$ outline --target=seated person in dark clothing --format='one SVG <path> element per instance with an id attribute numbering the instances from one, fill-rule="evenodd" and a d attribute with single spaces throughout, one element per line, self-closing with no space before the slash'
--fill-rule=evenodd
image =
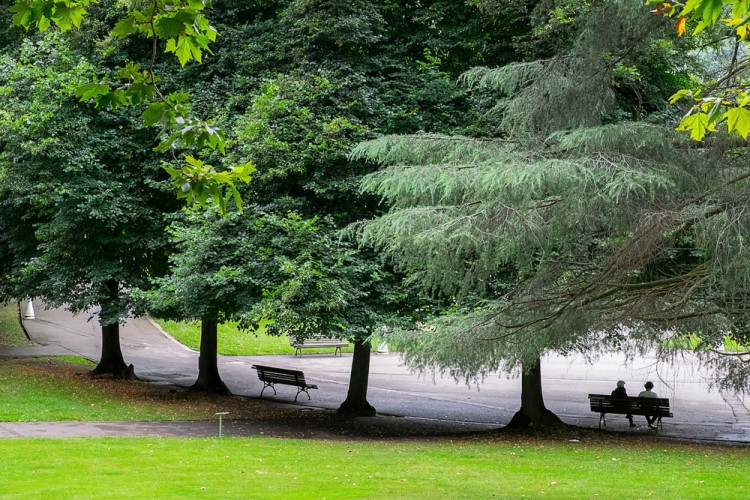
<path id="1" fill-rule="evenodd" d="M 628 397 L 625 387 L 625 382 L 620 379 L 617 383 L 617 387 L 611 392 L 611 396 L 616 397 L 620 397 L 624 398 Z M 630 413 L 626 417 L 629 421 L 631 427 L 635 427 L 635 424 L 633 422 L 633 417 Z"/>

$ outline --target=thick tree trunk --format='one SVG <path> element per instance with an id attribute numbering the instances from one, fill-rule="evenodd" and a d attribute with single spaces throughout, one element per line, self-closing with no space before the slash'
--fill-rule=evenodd
<path id="1" fill-rule="evenodd" d="M 529 366 L 524 366 L 521 380 L 522 386 L 521 403 L 521 407 L 506 427 L 511 428 L 532 428 L 557 427 L 566 425 L 555 414 L 547 409 L 544 403 L 542 387 L 541 364 L 540 358 L 538 358 Z"/>
<path id="2" fill-rule="evenodd" d="M 111 324 L 101 324 L 102 338 L 102 348 L 99 362 L 95 369 L 89 374 L 92 376 L 110 376 L 115 379 L 131 380 L 137 378 L 134 373 L 134 367 L 125 363 L 121 348 L 119 333 L 119 322 Z M 109 280 L 106 284 L 108 290 L 110 303 L 114 303 L 118 301 L 119 289 L 119 283 L 115 280 Z M 106 312 L 108 306 L 107 302 L 101 304 L 102 313 Z M 101 314 L 100 317 L 106 317 L 106 314 Z"/>
<path id="3" fill-rule="evenodd" d="M 231 395 L 231 391 L 227 387 L 222 380 L 219 373 L 217 356 L 218 352 L 218 325 L 216 321 L 208 320 L 202 320 L 201 325 L 200 353 L 199 358 L 199 372 L 198 377 L 191 390 L 196 391 L 207 392 L 227 395 Z"/>
<path id="4" fill-rule="evenodd" d="M 115 379 L 131 380 L 137 378 L 134 373 L 134 367 L 125 363 L 121 348 L 119 334 L 119 323 L 101 326 L 102 334 L 102 348 L 99 362 L 96 367 L 90 374 L 92 376 L 110 376 Z"/>
<path id="5" fill-rule="evenodd" d="M 371 348 L 370 344 L 362 341 L 356 341 L 354 344 L 354 353 L 353 357 L 347 398 L 338 409 L 339 414 L 351 416 L 376 416 L 376 409 L 368 403 L 367 398 Z"/>

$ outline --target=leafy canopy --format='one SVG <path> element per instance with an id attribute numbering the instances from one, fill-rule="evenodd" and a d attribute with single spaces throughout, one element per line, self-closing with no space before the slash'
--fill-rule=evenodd
<path id="1" fill-rule="evenodd" d="M 152 40 L 151 63 L 147 69 L 132 61 L 116 69 L 114 78 L 81 84 L 74 93 L 82 101 L 93 101 L 97 108 L 128 106 L 133 107 L 146 106 L 141 116 L 144 126 L 160 127 L 162 139 L 157 147 L 157 151 L 172 151 L 185 148 L 199 151 L 205 148 L 225 153 L 226 141 L 223 131 L 210 121 L 197 118 L 192 114 L 188 94 L 181 90 L 163 95 L 158 86 L 159 79 L 154 73 L 158 42 L 165 41 L 165 53 L 174 53 L 183 68 L 191 59 L 201 63 L 204 53 L 213 54 L 209 44 L 216 41 L 218 33 L 203 14 L 209 2 L 202 0 L 157 0 L 142 2 L 123 0 L 120 4 L 126 12 L 110 32 L 114 37 L 144 36 Z M 173 178 L 181 197 L 198 204 L 215 203 L 224 209 L 224 191 L 228 189 L 239 210 L 242 204 L 235 183 L 248 182 L 253 168 L 249 162 L 221 172 L 191 155 L 182 155 L 186 162 L 180 168 L 168 167 L 167 171 Z M 80 26 L 94 0 L 16 0 L 11 8 L 13 24 L 29 29 L 35 27 L 43 32 L 54 26 L 64 32 Z"/>
<path id="2" fill-rule="evenodd" d="M 674 25 L 678 35 L 682 37 L 689 27 L 693 25 L 692 35 L 694 36 L 712 27 L 718 30 L 723 26 L 724 30 L 729 29 L 735 38 L 735 46 L 733 56 L 724 70 L 724 75 L 704 88 L 696 90 L 683 89 L 673 95 L 669 101 L 673 104 L 684 98 L 690 97 L 694 101 L 676 129 L 689 132 L 692 139 L 700 141 L 710 132 L 715 132 L 720 125 L 730 133 L 746 139 L 750 133 L 750 98 L 745 84 L 748 68 L 748 59 L 742 54 L 747 54 L 748 44 L 748 24 L 750 20 L 750 4 L 744 0 L 688 0 L 684 2 L 665 2 L 654 0 L 648 0 L 646 4 L 656 4 L 653 14 L 678 18 Z"/>

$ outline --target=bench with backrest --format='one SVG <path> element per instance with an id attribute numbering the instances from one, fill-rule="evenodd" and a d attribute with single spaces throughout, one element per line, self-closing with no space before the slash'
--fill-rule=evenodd
<path id="1" fill-rule="evenodd" d="M 334 355 L 341 355 L 341 347 L 348 347 L 348 342 L 337 338 L 328 338 L 316 336 L 310 337 L 303 339 L 299 339 L 293 336 L 290 336 L 290 345 L 295 348 L 295 355 L 302 355 L 302 349 L 327 348 L 335 348 Z"/>
<path id="2" fill-rule="evenodd" d="M 318 389 L 317 385 L 309 384 L 306 382 L 303 371 L 260 365 L 253 365 L 252 368 L 257 370 L 258 377 L 264 384 L 263 388 L 260 395 L 262 397 L 264 390 L 268 387 L 272 388 L 276 394 L 275 384 L 279 384 L 295 386 L 298 389 L 294 399 L 295 403 L 300 392 L 307 393 L 309 399 L 311 399 L 308 389 Z"/>
<path id="3" fill-rule="evenodd" d="M 623 398 L 609 395 L 589 394 L 590 406 L 591 411 L 600 413 L 599 428 L 601 428 L 603 422 L 606 428 L 606 413 L 616 414 L 652 416 L 657 416 L 656 428 L 663 428 L 662 421 L 662 417 L 672 417 L 669 406 L 669 399 L 663 398 L 629 397 Z"/>

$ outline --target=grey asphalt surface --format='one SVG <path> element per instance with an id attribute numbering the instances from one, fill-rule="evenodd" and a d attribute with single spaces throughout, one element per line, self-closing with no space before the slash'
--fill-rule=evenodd
<path id="1" fill-rule="evenodd" d="M 631 395 L 637 394 L 646 380 L 654 381 L 659 397 L 669 397 L 674 418 L 666 418 L 658 437 L 750 444 L 750 401 L 733 395 L 712 392 L 699 367 L 688 359 L 676 367 L 657 366 L 653 359 L 643 358 L 626 365 L 624 358 L 616 356 L 603 357 L 592 365 L 585 364 L 582 359 L 548 355 L 542 361 L 543 384 L 546 405 L 567 423 L 585 428 L 598 428 L 598 415 L 589 410 L 587 393 L 610 393 L 618 379 L 626 380 L 626 388 Z M 430 421 L 434 427 L 444 425 L 447 430 L 478 430 L 499 428 L 506 424 L 518 408 L 520 400 L 520 381 L 499 373 L 471 385 L 445 377 L 411 373 L 396 353 L 372 353 L 368 400 L 378 411 L 378 418 L 403 427 L 419 421 Z M 318 384 L 319 390 L 311 390 L 311 401 L 302 394 L 295 405 L 312 410 L 337 408 L 346 397 L 352 354 L 337 356 L 308 350 L 300 357 L 289 355 L 255 356 L 220 356 L 219 367 L 222 378 L 234 394 L 258 398 L 263 386 L 250 366 L 256 363 L 303 370 L 309 383 Z M 157 383 L 191 386 L 197 377 L 198 354 L 176 342 L 148 318 L 130 319 L 121 329 L 121 340 L 125 361 L 133 364 L 138 377 Z M 35 319 L 25 320 L 24 326 L 37 345 L 32 347 L 0 348 L 0 356 L 77 355 L 96 361 L 101 349 L 99 324 L 87 315 L 74 316 L 62 309 L 44 309 L 43 304 L 34 302 Z M 20 423 L 0 422 L 0 437 L 31 437 L 216 435 L 217 422 L 40 422 Z M 635 417 L 638 428 L 630 429 L 624 416 L 610 415 L 607 421 L 609 431 L 650 434 L 643 417 Z M 279 424 L 276 428 L 252 429 L 254 433 L 295 436 L 305 433 L 293 425 Z M 296 389 L 279 385 L 277 396 L 267 390 L 263 398 L 285 404 L 292 403 Z M 223 430 L 226 435 L 247 435 L 252 431 L 228 415 Z"/>

